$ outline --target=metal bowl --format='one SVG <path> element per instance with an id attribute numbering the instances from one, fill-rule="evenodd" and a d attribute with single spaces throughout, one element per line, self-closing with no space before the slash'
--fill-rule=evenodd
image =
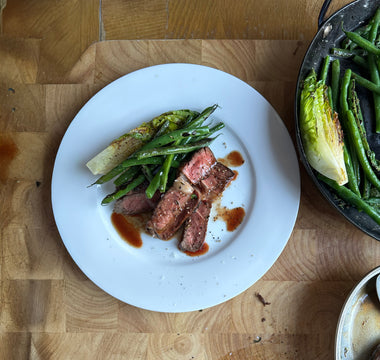
<path id="1" fill-rule="evenodd" d="M 380 272 L 380 267 L 377 267 L 367 274 L 353 289 L 346 300 L 340 315 L 337 327 L 335 342 L 335 360 L 368 360 L 373 350 L 380 342 L 380 302 L 377 296 L 376 289 L 376 279 Z"/>
<path id="2" fill-rule="evenodd" d="M 347 5 L 333 14 L 330 18 L 323 22 L 322 20 L 329 4 L 330 0 L 326 0 L 322 8 L 319 23 L 319 30 L 309 46 L 302 63 L 299 73 L 297 84 L 295 102 L 296 136 L 298 148 L 301 160 L 310 176 L 317 187 L 323 195 L 336 209 L 340 213 L 353 224 L 366 233 L 376 239 L 380 241 L 380 226 L 366 214 L 357 210 L 356 208 L 349 206 L 342 207 L 342 201 L 322 182 L 317 179 L 316 173 L 311 167 L 306 159 L 300 133 L 299 122 L 299 102 L 302 82 L 313 67 L 318 72 L 321 67 L 323 59 L 329 54 L 331 48 L 339 45 L 345 35 L 342 30 L 342 20 L 346 30 L 354 30 L 372 17 L 379 5 L 377 1 L 362 0 L 358 0 Z M 374 132 L 374 120 L 372 99 L 372 95 L 366 90 L 357 85 L 357 91 L 360 98 L 370 147 L 380 156 L 380 135 Z M 340 59 L 342 74 L 348 66 L 356 72 L 361 73 L 362 70 L 347 60 Z"/>

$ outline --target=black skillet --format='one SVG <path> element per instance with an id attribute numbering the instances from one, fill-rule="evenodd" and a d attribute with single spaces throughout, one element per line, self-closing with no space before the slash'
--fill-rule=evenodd
<path id="1" fill-rule="evenodd" d="M 296 129 L 296 134 L 297 144 L 301 160 L 308 173 L 325 198 L 344 216 L 353 224 L 366 233 L 376 239 L 380 241 L 380 227 L 367 215 L 350 206 L 342 206 L 342 202 L 336 196 L 325 184 L 317 179 L 316 173 L 307 162 L 300 135 L 299 122 L 299 101 L 302 82 L 313 67 L 319 73 L 324 57 L 329 54 L 332 47 L 340 47 L 340 44 L 345 35 L 342 30 L 342 21 L 345 30 L 352 31 L 369 21 L 373 16 L 376 10 L 380 5 L 380 1 L 376 0 L 357 0 L 343 7 L 326 20 L 324 19 L 331 0 L 325 0 L 321 9 L 318 21 L 319 30 L 309 46 L 304 58 L 300 69 L 297 83 L 295 107 Z M 380 160 L 380 134 L 376 134 L 374 130 L 374 120 L 372 99 L 372 95 L 366 90 L 357 85 L 357 91 L 360 98 L 363 113 L 370 147 L 374 150 Z M 342 75 L 348 66 L 354 71 L 359 73 L 368 78 L 368 74 L 348 60 L 340 59 Z"/>

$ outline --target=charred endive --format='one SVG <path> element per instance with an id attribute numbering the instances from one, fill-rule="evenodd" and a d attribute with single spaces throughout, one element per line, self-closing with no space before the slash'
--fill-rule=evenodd
<path id="1" fill-rule="evenodd" d="M 328 178 L 334 180 L 340 185 L 346 184 L 348 180 L 344 157 L 344 146 L 342 129 L 336 112 L 331 107 L 328 93 L 328 89 L 323 80 L 317 80 L 316 71 L 312 70 L 304 81 L 300 102 L 300 127 L 301 135 L 306 157 L 311 166 L 317 171 Z"/>

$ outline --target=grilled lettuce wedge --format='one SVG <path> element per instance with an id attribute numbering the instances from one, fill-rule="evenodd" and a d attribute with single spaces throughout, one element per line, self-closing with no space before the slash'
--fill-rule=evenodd
<path id="1" fill-rule="evenodd" d="M 328 87 L 321 81 L 317 81 L 317 75 L 313 69 L 304 81 L 303 87 L 300 100 L 300 128 L 301 136 L 306 157 L 310 165 L 317 171 L 328 178 L 334 180 L 340 185 L 345 185 L 348 181 L 344 158 L 344 151 L 343 132 L 338 118 L 338 114 L 332 110 L 328 96 Z"/>

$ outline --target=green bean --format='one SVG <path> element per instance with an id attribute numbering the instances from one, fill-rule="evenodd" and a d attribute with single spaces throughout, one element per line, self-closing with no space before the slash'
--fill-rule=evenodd
<path id="1" fill-rule="evenodd" d="M 137 177 L 137 178 L 133 180 L 127 185 L 123 188 L 118 190 L 113 193 L 108 195 L 102 200 L 101 205 L 105 205 L 122 197 L 142 183 L 145 179 L 145 176 L 142 174 Z"/>
<path id="2" fill-rule="evenodd" d="M 345 160 L 348 161 L 349 158 L 351 161 L 345 163 L 348 175 L 354 172 L 355 176 L 350 179 L 351 186 L 354 190 L 358 188 L 360 181 L 360 167 L 357 155 L 354 149 L 353 140 L 348 128 L 347 127 L 345 119 L 346 113 L 349 109 L 348 100 L 348 89 L 350 85 L 352 71 L 349 69 L 347 69 L 344 74 L 341 85 L 340 100 L 340 105 L 341 123 L 343 130 L 345 134 L 345 144 L 349 157 L 346 156 Z"/>
<path id="3" fill-rule="evenodd" d="M 372 150 L 369 145 L 367 138 L 366 130 L 364 125 L 364 121 L 362 113 L 358 96 L 355 90 L 355 81 L 356 80 L 352 79 L 350 85 L 348 96 L 350 110 L 352 111 L 359 131 L 362 142 L 368 158 L 371 164 L 376 170 L 376 171 L 380 171 L 380 161 L 376 159 L 376 154 Z"/>
<path id="4" fill-rule="evenodd" d="M 91 185 L 90 186 L 97 184 L 103 184 L 111 180 L 115 177 L 120 174 L 128 168 L 132 166 L 141 165 L 155 164 L 159 164 L 163 161 L 159 159 L 144 159 L 128 158 L 120 164 L 118 165 L 106 174 L 102 176 L 95 182 Z"/>
<path id="5" fill-rule="evenodd" d="M 161 169 L 160 179 L 160 183 L 159 188 L 160 188 L 160 192 L 164 193 L 166 191 L 166 187 L 168 182 L 168 178 L 171 167 L 174 160 L 175 156 L 174 154 L 167 155 Z M 174 145 L 175 146 L 182 144 L 181 140 L 177 140 Z M 182 142 L 187 142 L 191 140 L 191 137 L 187 138 Z"/>
<path id="6" fill-rule="evenodd" d="M 371 53 L 379 57 L 380 53 L 380 49 L 376 47 L 373 43 L 357 33 L 343 30 L 347 37 L 360 47 L 369 53 Z"/>
<path id="7" fill-rule="evenodd" d="M 368 54 L 368 61 L 371 81 L 377 85 L 380 85 L 380 79 L 375 57 L 373 54 Z M 373 97 L 375 117 L 375 131 L 380 134 L 380 95 L 373 93 Z M 378 31 L 380 19 L 380 8 L 378 8 L 373 19 L 373 23 L 371 29 L 369 33 L 369 38 L 368 40 L 374 44 Z"/>
<path id="8" fill-rule="evenodd" d="M 348 180 L 348 186 L 356 195 L 360 196 L 360 192 L 358 183 L 357 179 L 352 162 L 351 157 L 345 145 L 344 144 L 343 150 L 344 158 Z"/>
<path id="9" fill-rule="evenodd" d="M 351 110 L 348 110 L 345 117 L 347 121 L 347 127 L 350 134 L 350 138 L 353 140 L 353 144 L 360 163 L 362 167 L 363 171 L 368 178 L 368 179 L 376 188 L 380 190 L 380 181 L 372 169 L 370 164 L 367 158 L 366 154 L 355 119 L 353 114 Z"/>
<path id="10" fill-rule="evenodd" d="M 157 148 L 150 149 L 136 153 L 138 159 L 146 158 L 150 157 L 174 154 L 188 153 L 198 149 L 202 147 L 205 147 L 210 145 L 214 139 L 212 138 L 207 138 L 198 142 L 190 144 L 184 145 L 172 146 Z"/>
<path id="11" fill-rule="evenodd" d="M 206 119 L 215 111 L 218 106 L 219 105 L 215 104 L 214 105 L 207 108 L 200 113 L 202 114 L 200 114 L 187 125 L 186 128 L 195 128 L 201 126 Z"/>
<path id="12" fill-rule="evenodd" d="M 358 34 L 364 36 L 362 37 L 367 37 L 368 34 L 372 26 L 372 21 L 369 22 L 369 23 L 362 26 L 356 29 L 354 32 Z M 350 45 L 355 45 L 349 38 L 345 38 L 342 42 L 342 48 L 346 48 L 344 49 L 350 48 L 354 48 Z"/>
<path id="13" fill-rule="evenodd" d="M 219 131 L 225 127 L 225 124 L 223 123 L 219 123 L 217 124 L 211 128 L 210 127 L 209 135 L 210 135 L 218 131 Z"/>
<path id="14" fill-rule="evenodd" d="M 158 170 L 153 178 L 149 184 L 147 188 L 145 193 L 146 193 L 147 198 L 151 199 L 154 195 L 158 189 L 160 184 L 160 175 L 161 171 L 159 168 Z"/>
<path id="15" fill-rule="evenodd" d="M 166 157 L 161 170 L 162 172 L 160 179 L 160 192 L 164 193 L 166 190 L 170 168 L 171 168 L 171 164 L 174 159 L 175 154 L 171 154 L 167 156 Z"/>
<path id="16" fill-rule="evenodd" d="M 210 129 L 209 133 L 206 135 L 199 136 L 186 139 L 187 141 L 180 144 L 189 144 L 202 140 L 207 137 L 209 137 L 214 133 L 218 131 L 219 131 L 225 127 L 224 123 L 219 123 L 217 124 L 211 128 Z"/>
<path id="17" fill-rule="evenodd" d="M 337 182 L 326 177 L 318 173 L 318 178 L 323 181 L 334 190 L 340 198 L 349 204 L 355 206 L 358 210 L 363 211 L 373 219 L 376 223 L 380 225 L 380 216 L 378 212 L 370 205 L 364 200 L 358 196 L 353 192 L 349 189 L 344 186 L 340 186 Z"/>
<path id="18" fill-rule="evenodd" d="M 162 167 L 162 173 L 160 179 L 160 191 L 165 193 L 167 185 L 170 171 L 173 162 L 176 158 L 174 154 L 169 154 L 166 158 Z M 184 126 L 187 128 L 194 128 L 203 124 L 203 123 L 215 110 L 219 106 L 215 104 L 215 105 L 211 106 L 207 108 L 197 117 Z M 185 139 L 181 140 L 177 140 L 174 145 L 184 145 L 196 141 L 198 141 L 211 134 L 221 129 L 225 125 L 221 126 L 218 124 L 219 126 L 210 129 L 210 133 L 202 136 L 196 136 L 193 141 L 193 137 L 189 137 Z M 179 156 L 178 153 L 176 156 Z"/>
<path id="19" fill-rule="evenodd" d="M 364 69 L 368 69 L 368 64 L 366 60 L 362 57 L 358 55 L 355 55 L 352 59 L 352 61 Z"/>
<path id="20" fill-rule="evenodd" d="M 332 103 L 331 105 L 334 111 L 338 111 L 338 100 L 339 96 L 340 78 L 340 62 L 338 59 L 334 59 L 332 63 L 331 78 L 331 85 L 332 99 Z"/>
<path id="21" fill-rule="evenodd" d="M 343 114 L 345 114 L 349 108 L 347 99 L 348 93 L 348 89 L 350 82 L 352 73 L 351 69 L 347 69 L 344 74 L 341 85 L 340 98 L 340 107 Z"/>
<path id="22" fill-rule="evenodd" d="M 375 42 L 378 32 L 378 30 L 380 22 L 380 8 L 377 8 L 377 9 L 374 16 L 371 20 L 370 24 L 368 40 L 373 43 Z"/>
<path id="23" fill-rule="evenodd" d="M 190 127 L 184 128 L 167 133 L 162 136 L 155 139 L 141 147 L 139 151 L 143 151 L 154 148 L 164 146 L 171 143 L 174 143 L 175 141 L 184 139 L 190 136 L 204 135 L 209 133 L 209 129 L 206 125 L 202 127 Z"/>
<path id="24" fill-rule="evenodd" d="M 370 196 L 371 189 L 371 185 L 370 180 L 369 182 L 367 178 L 364 174 L 363 179 L 364 177 L 363 181 L 362 198 L 364 199 L 368 199 Z"/>
<path id="25" fill-rule="evenodd" d="M 358 84 L 377 94 L 380 94 L 380 85 L 378 85 L 371 81 L 363 77 L 356 73 L 352 72 L 352 76 L 356 81 Z"/>
<path id="26" fill-rule="evenodd" d="M 142 172 L 147 180 L 150 182 L 153 179 L 153 175 L 151 169 L 146 165 L 142 165 L 141 168 Z"/>
<path id="27" fill-rule="evenodd" d="M 322 66 L 320 77 L 320 79 L 324 85 L 326 82 L 326 81 L 329 69 L 330 61 L 330 57 L 328 54 L 324 59 Z"/>
<path id="28" fill-rule="evenodd" d="M 114 185 L 118 187 L 123 185 L 128 182 L 136 176 L 140 169 L 139 166 L 134 166 L 127 168 L 120 176 L 115 179 L 114 184 Z"/>

